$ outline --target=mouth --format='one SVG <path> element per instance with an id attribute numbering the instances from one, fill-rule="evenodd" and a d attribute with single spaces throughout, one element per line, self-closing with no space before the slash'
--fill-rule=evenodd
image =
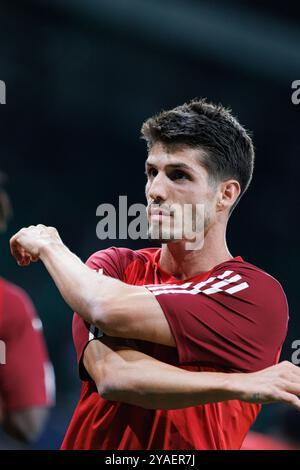
<path id="1" fill-rule="evenodd" d="M 153 214 L 150 214 L 150 219 L 153 221 L 161 221 L 165 219 L 170 217 L 170 215 L 162 214 L 154 213 L 156 214 L 151 213 Z"/>
<path id="2" fill-rule="evenodd" d="M 170 217 L 172 216 L 169 211 L 168 213 L 166 210 L 160 209 L 154 208 L 156 209 L 149 210 L 148 215 L 151 220 L 157 220 L 159 221 L 166 217 Z"/>

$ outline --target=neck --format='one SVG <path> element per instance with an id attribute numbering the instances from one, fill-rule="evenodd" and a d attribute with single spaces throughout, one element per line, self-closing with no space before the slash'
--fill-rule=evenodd
<path id="1" fill-rule="evenodd" d="M 222 227 L 217 225 L 211 226 L 205 235 L 203 247 L 198 250 L 185 250 L 185 241 L 173 242 L 162 245 L 160 260 L 160 265 L 164 271 L 169 273 L 178 279 L 182 280 L 190 278 L 210 270 L 215 266 L 232 258 L 232 256 L 227 247 L 225 235 L 226 227 Z"/>

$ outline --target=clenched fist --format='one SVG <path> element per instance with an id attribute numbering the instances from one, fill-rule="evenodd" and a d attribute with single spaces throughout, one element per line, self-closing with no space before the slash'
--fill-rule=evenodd
<path id="1" fill-rule="evenodd" d="M 54 243 L 59 244 L 63 244 L 57 231 L 54 227 L 48 227 L 39 223 L 38 225 L 34 226 L 33 225 L 26 228 L 23 228 L 10 239 L 10 247 L 12 255 L 16 258 L 17 263 L 21 266 L 27 266 L 31 262 L 36 262 L 40 257 L 42 249 Z"/>

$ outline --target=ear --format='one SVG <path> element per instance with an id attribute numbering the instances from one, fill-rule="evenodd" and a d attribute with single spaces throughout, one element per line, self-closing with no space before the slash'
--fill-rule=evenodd
<path id="1" fill-rule="evenodd" d="M 220 211 L 229 210 L 238 198 L 240 194 L 241 190 L 239 182 L 237 180 L 231 179 L 232 180 L 227 180 L 221 183 L 219 188 L 216 208 L 218 213 Z"/>

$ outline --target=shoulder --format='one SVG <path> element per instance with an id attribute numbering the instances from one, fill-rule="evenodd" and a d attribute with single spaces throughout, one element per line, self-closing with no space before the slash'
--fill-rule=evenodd
<path id="1" fill-rule="evenodd" d="M 240 258 L 237 258 L 216 266 L 212 272 L 212 275 L 217 277 L 217 279 L 223 279 L 224 283 L 224 289 L 228 292 L 238 292 L 238 289 L 245 291 L 246 295 L 254 300 L 258 298 L 260 303 L 266 304 L 271 306 L 276 305 L 279 307 L 287 306 L 287 301 L 285 293 L 281 284 L 277 279 L 262 269 Z"/>
<path id="2" fill-rule="evenodd" d="M 3 301 L 6 306 L 13 304 L 18 306 L 23 305 L 25 309 L 30 310 L 33 306 L 32 300 L 25 290 L 19 286 L 9 281 L 2 279 L 2 286 L 3 292 L 2 290 Z"/>
<path id="3" fill-rule="evenodd" d="M 244 260 L 240 257 L 238 257 L 233 259 L 219 265 L 214 268 L 214 272 L 218 273 L 220 271 L 228 270 L 232 271 L 232 274 L 236 273 L 250 280 L 251 279 L 255 281 L 259 281 L 264 283 L 269 284 L 282 289 L 282 287 L 280 283 L 275 277 L 271 275 L 263 269 L 252 264 Z"/>
<path id="4" fill-rule="evenodd" d="M 93 269 L 98 270 L 102 268 L 109 273 L 112 271 L 120 277 L 124 274 L 125 270 L 133 263 L 143 264 L 152 263 L 159 249 L 155 248 L 149 248 L 134 250 L 123 247 L 110 247 L 96 252 L 91 255 L 86 262 L 87 265 Z"/>
<path id="5" fill-rule="evenodd" d="M 37 317 L 35 308 L 31 299 L 25 290 L 11 282 L 2 279 L 2 311 L 3 315 L 2 319 L 3 323 L 1 321 L 3 329 L 7 331 L 12 328 L 17 331 L 29 324 L 34 327 L 41 328 L 37 323 L 41 321 Z"/>

